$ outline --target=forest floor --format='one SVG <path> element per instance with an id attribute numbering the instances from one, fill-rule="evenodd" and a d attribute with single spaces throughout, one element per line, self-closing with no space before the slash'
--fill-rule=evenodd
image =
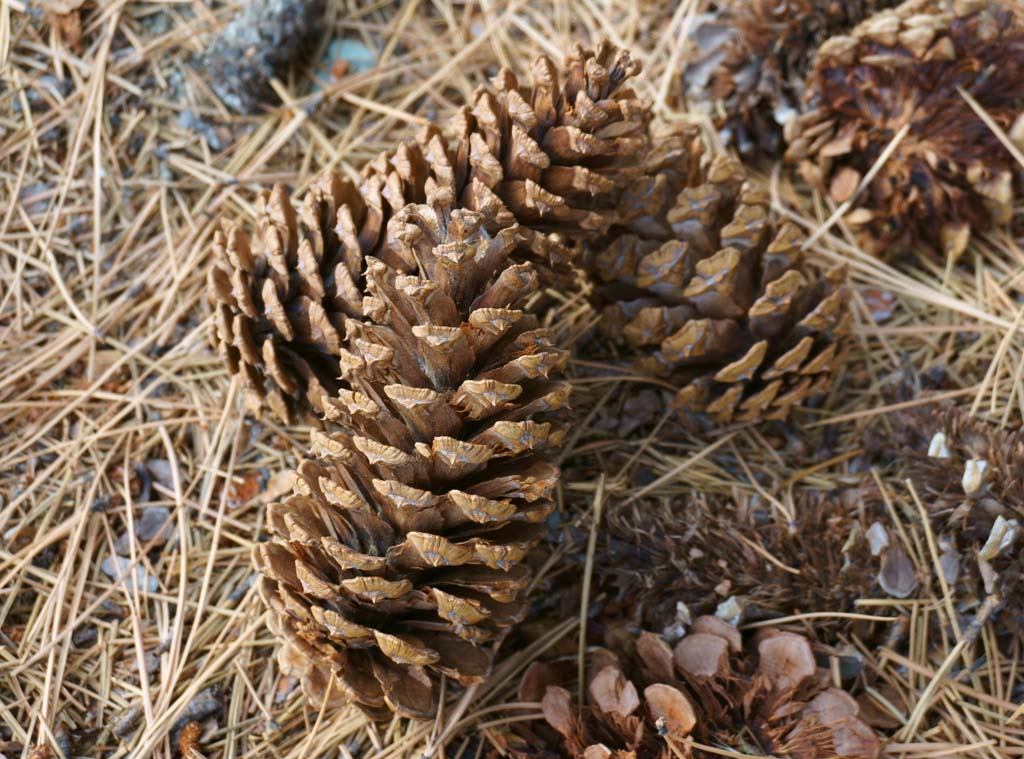
<path id="1" fill-rule="evenodd" d="M 435 722 L 370 725 L 353 712 L 316 713 L 278 668 L 250 562 L 251 547 L 262 535 L 264 504 L 290 491 L 289 468 L 307 447 L 305 430 L 245 416 L 239 390 L 207 343 L 212 316 L 204 294 L 210 242 L 219 218 L 252 219 L 256 190 L 281 182 L 299 194 L 328 168 L 356 176 L 363 163 L 425 123 L 449 115 L 503 65 L 522 72 L 538 53 L 560 59 L 574 41 L 589 45 L 604 37 L 632 50 L 645 69 L 636 86 L 662 120 L 699 122 L 715 150 L 718 137 L 678 97 L 688 30 L 701 2 L 519 0 L 331 2 L 319 59 L 327 57 L 329 40 L 347 39 L 374 53 L 371 64 L 332 78 L 329 60 L 275 83 L 277 104 L 250 118 L 232 115 L 213 93 L 195 63 L 211 33 L 226 23 L 232 7 L 189 0 L 88 3 L 75 24 L 61 25 L 31 2 L 6 0 L 0 9 L 0 756 L 173 757 L 183 749 L 203 757 L 471 757 L 497 746 L 496 730 L 519 719 L 539 719 L 539 705 L 519 703 L 508 713 L 522 670 L 549 648 L 577 646 L 580 610 L 561 620 L 537 620 L 539 644 L 504 655 L 492 680 Z M 551 559 L 553 571 L 586 573 L 602 558 L 587 550 L 588 537 L 605 529 L 595 515 L 650 500 L 682 509 L 704 497 L 767 498 L 791 505 L 797 490 L 840 488 L 864 477 L 863 432 L 897 405 L 950 402 L 999 423 L 1019 425 L 1023 407 L 1024 248 L 1003 232 L 978 236 L 956 268 L 921 262 L 896 269 L 860 252 L 826 198 L 807 201 L 778 169 L 756 179 L 771 188 L 776 207 L 817 237 L 810 254 L 823 264 L 846 263 L 854 295 L 856 336 L 844 376 L 826 404 L 811 411 L 798 431 L 737 426 L 709 447 L 698 438 L 624 440 L 594 411 L 573 434 L 566 460 L 581 450 L 624 450 L 648 472 L 643 485 L 583 466 L 569 469 L 564 485 L 564 541 Z M 784 620 L 795 629 L 810 630 L 819 618 L 903 616 L 911 627 L 906 651 L 867 650 L 865 667 L 883 672 L 902 700 L 886 754 L 907 759 L 929 756 L 1022 757 L 1020 645 L 1008 652 L 983 628 L 972 644 L 973 664 L 958 678 L 965 647 L 955 637 L 929 638 L 934 622 L 953 612 L 933 566 L 933 536 L 903 483 L 876 472 L 892 500 L 921 588 L 910 598 L 860 598 L 852 613 L 817 608 Z M 577 371 L 582 394 L 605 401 L 637 379 Z M 895 398 L 892 387 L 942 371 L 942 389 L 909 401 Z M 586 303 L 565 302 L 561 312 L 568 326 L 592 322 Z"/>

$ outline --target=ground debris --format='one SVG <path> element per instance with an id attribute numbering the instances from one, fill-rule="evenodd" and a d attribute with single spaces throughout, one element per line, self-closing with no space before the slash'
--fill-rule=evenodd
<path id="1" fill-rule="evenodd" d="M 269 81 L 286 73 L 289 67 L 307 55 L 316 43 L 316 34 L 323 30 L 324 0 L 254 0 L 247 4 L 212 41 L 198 63 L 204 77 L 224 103 L 232 110 L 243 115 L 254 112 L 261 104 L 274 98 Z"/>

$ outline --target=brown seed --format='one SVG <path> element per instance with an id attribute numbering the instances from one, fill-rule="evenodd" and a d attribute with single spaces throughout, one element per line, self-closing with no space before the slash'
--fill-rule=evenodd
<path id="1" fill-rule="evenodd" d="M 729 644 L 730 653 L 740 653 L 742 649 L 742 636 L 735 626 L 717 617 L 710 615 L 703 615 L 695 619 L 691 629 L 692 633 L 705 633 L 718 636 L 726 640 Z"/>
<path id="2" fill-rule="evenodd" d="M 610 665 L 603 668 L 590 683 L 588 690 L 592 702 L 605 713 L 617 715 L 624 718 L 633 713 L 640 704 L 636 689 L 630 681 L 626 680 L 620 669 L 614 665 Z"/>
<path id="3" fill-rule="evenodd" d="M 548 724 L 564 736 L 575 737 L 577 730 L 571 696 L 566 689 L 555 686 L 548 686 L 542 700 L 542 709 L 544 717 Z"/>

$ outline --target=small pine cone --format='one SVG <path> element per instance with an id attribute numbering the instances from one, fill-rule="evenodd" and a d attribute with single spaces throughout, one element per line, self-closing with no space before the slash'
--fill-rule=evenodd
<path id="1" fill-rule="evenodd" d="M 497 228 L 517 221 L 538 265 L 564 271 L 578 244 L 604 233 L 615 222 L 621 194 L 629 190 L 640 173 L 650 147 L 650 106 L 625 85 L 641 68 L 627 52 L 603 42 L 595 52 L 576 46 L 561 68 L 544 55 L 531 66 L 531 83 L 522 85 L 512 72 L 503 68 L 489 86 L 475 92 L 472 106 L 464 106 L 450 119 L 447 142 L 437 127 L 428 127 L 417 134 L 418 151 L 436 185 L 453 186 L 460 207 L 485 211 Z M 387 154 L 370 166 L 369 171 L 385 171 L 396 161 Z"/>
<path id="2" fill-rule="evenodd" d="M 325 411 L 324 400 L 342 387 L 338 333 L 346 319 L 362 316 L 361 288 L 366 256 L 379 255 L 389 219 L 408 203 L 425 203 L 429 194 L 443 188 L 452 194 L 458 207 L 483 213 L 492 235 L 517 222 L 525 243 L 514 252 L 520 259 L 533 261 L 546 281 L 553 272 L 567 273 L 577 244 L 604 233 L 618 218 L 624 192 L 632 191 L 648 153 L 650 110 L 624 83 L 640 69 L 625 52 L 604 44 L 595 52 L 575 48 L 561 72 L 547 56 L 534 62 L 531 85 L 521 85 L 509 71 L 500 72 L 493 88 L 484 88 L 452 119 L 450 140 L 434 125 L 368 164 L 358 186 L 329 173 L 308 192 L 297 214 L 281 186 L 258 199 L 258 242 L 254 247 L 238 223 L 215 235 L 208 291 L 216 316 L 212 339 L 229 370 L 240 377 L 249 409 L 257 414 L 266 406 L 283 421 Z"/>
<path id="3" fill-rule="evenodd" d="M 831 756 L 849 759 L 877 759 L 882 744 L 870 726 L 858 716 L 859 705 L 846 691 L 829 686 L 829 672 L 817 668 L 809 640 L 794 633 L 764 630 L 745 645 L 739 630 L 714 616 L 696 618 L 687 634 L 673 649 L 661 637 L 649 632 L 623 632 L 613 651 L 599 649 L 592 654 L 586 704 L 577 708 L 568 690 L 558 684 L 559 668 L 539 662 L 528 669 L 519 688 L 521 701 L 540 700 L 546 724 L 528 736 L 531 749 L 543 748 L 567 759 L 625 756 L 664 759 L 675 756 L 666 745 L 666 736 L 681 748 L 687 738 L 748 753 L 751 735 L 767 754 L 803 759 Z"/>
<path id="4" fill-rule="evenodd" d="M 537 292 L 538 278 L 530 263 L 513 263 L 522 240 L 515 225 L 492 236 L 479 213 L 450 208 L 450 193 L 436 193 L 427 205 L 409 205 L 390 220 L 381 254 L 367 259 L 363 320 L 347 319 L 340 354 L 342 375 L 348 387 L 325 401 L 327 417 L 351 432 L 313 433 L 313 458 L 298 466 L 298 495 L 269 507 L 267 521 L 274 540 L 259 545 L 254 558 L 262 576 L 261 593 L 271 610 L 272 630 L 282 639 L 281 667 L 298 677 L 314 705 L 354 703 L 376 719 L 394 712 L 420 719 L 436 714 L 440 676 L 463 686 L 481 681 L 489 672 L 494 646 L 525 611 L 522 593 L 531 577 L 522 559 L 539 538 L 560 473 L 546 458 L 563 437 L 569 385 L 559 379 L 568 357 L 522 306 Z"/>
<path id="5" fill-rule="evenodd" d="M 609 333 L 620 336 L 638 355 L 637 368 L 680 386 L 674 402 L 679 411 L 702 414 L 720 422 L 786 418 L 793 406 L 829 391 L 835 368 L 842 363 L 851 318 L 843 269 L 836 269 L 819 278 L 803 263 L 801 231 L 793 224 L 775 225 L 770 218 L 767 196 L 745 183 L 741 167 L 721 157 L 713 162 L 704 181 L 683 188 L 664 217 L 670 234 L 654 237 L 625 233 L 604 240 L 588 264 Z"/>
<path id="6" fill-rule="evenodd" d="M 967 91 L 1002 130 L 1019 129 L 1024 108 L 1024 23 L 1010 11 L 990 2 L 942 0 L 910 0 L 894 9 L 884 11 L 859 24 L 849 35 L 833 37 L 821 45 L 807 83 L 806 112 L 787 126 L 787 160 L 798 164 L 808 182 L 840 203 L 850 200 L 867 172 L 878 162 L 901 128 L 910 127 L 846 216 L 849 224 L 861 234 L 865 248 L 886 259 L 924 247 L 955 258 L 965 250 L 972 229 L 1006 223 L 1012 215 L 1014 173 L 1020 170 L 1011 154 L 958 91 Z"/>
<path id="7" fill-rule="evenodd" d="M 895 0 L 734 0 L 726 4 L 718 15 L 696 29 L 695 36 L 701 54 L 685 73 L 689 92 L 709 110 L 725 142 L 738 150 L 745 159 L 777 158 L 784 149 L 782 126 L 799 111 L 806 76 L 815 51 L 829 36 L 847 32 L 869 15 L 896 4 Z"/>

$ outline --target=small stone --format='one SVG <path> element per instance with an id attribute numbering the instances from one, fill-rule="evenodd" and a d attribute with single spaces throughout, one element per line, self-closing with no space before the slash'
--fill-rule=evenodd
<path id="1" fill-rule="evenodd" d="M 72 636 L 72 643 L 75 648 L 87 648 L 95 644 L 98 638 L 98 629 L 93 625 L 82 625 L 74 629 Z"/>
<path id="2" fill-rule="evenodd" d="M 170 510 L 164 507 L 149 507 L 144 509 L 135 522 L 135 532 L 140 548 L 146 545 L 154 547 L 164 544 L 171 535 L 172 527 Z M 131 549 L 131 543 L 128 533 L 123 533 L 118 538 L 115 544 L 115 549 L 118 554 L 124 556 L 130 555 Z"/>
<path id="3" fill-rule="evenodd" d="M 101 568 L 104 573 L 113 580 L 125 583 L 130 591 L 138 587 L 147 592 L 156 592 L 159 588 L 159 582 L 147 572 L 143 566 L 135 565 L 133 574 L 131 560 L 121 556 L 110 556 L 101 561 Z"/>
<path id="4" fill-rule="evenodd" d="M 146 462 L 146 468 L 151 476 L 164 487 L 173 488 L 173 480 L 171 464 L 168 459 L 151 459 Z"/>

